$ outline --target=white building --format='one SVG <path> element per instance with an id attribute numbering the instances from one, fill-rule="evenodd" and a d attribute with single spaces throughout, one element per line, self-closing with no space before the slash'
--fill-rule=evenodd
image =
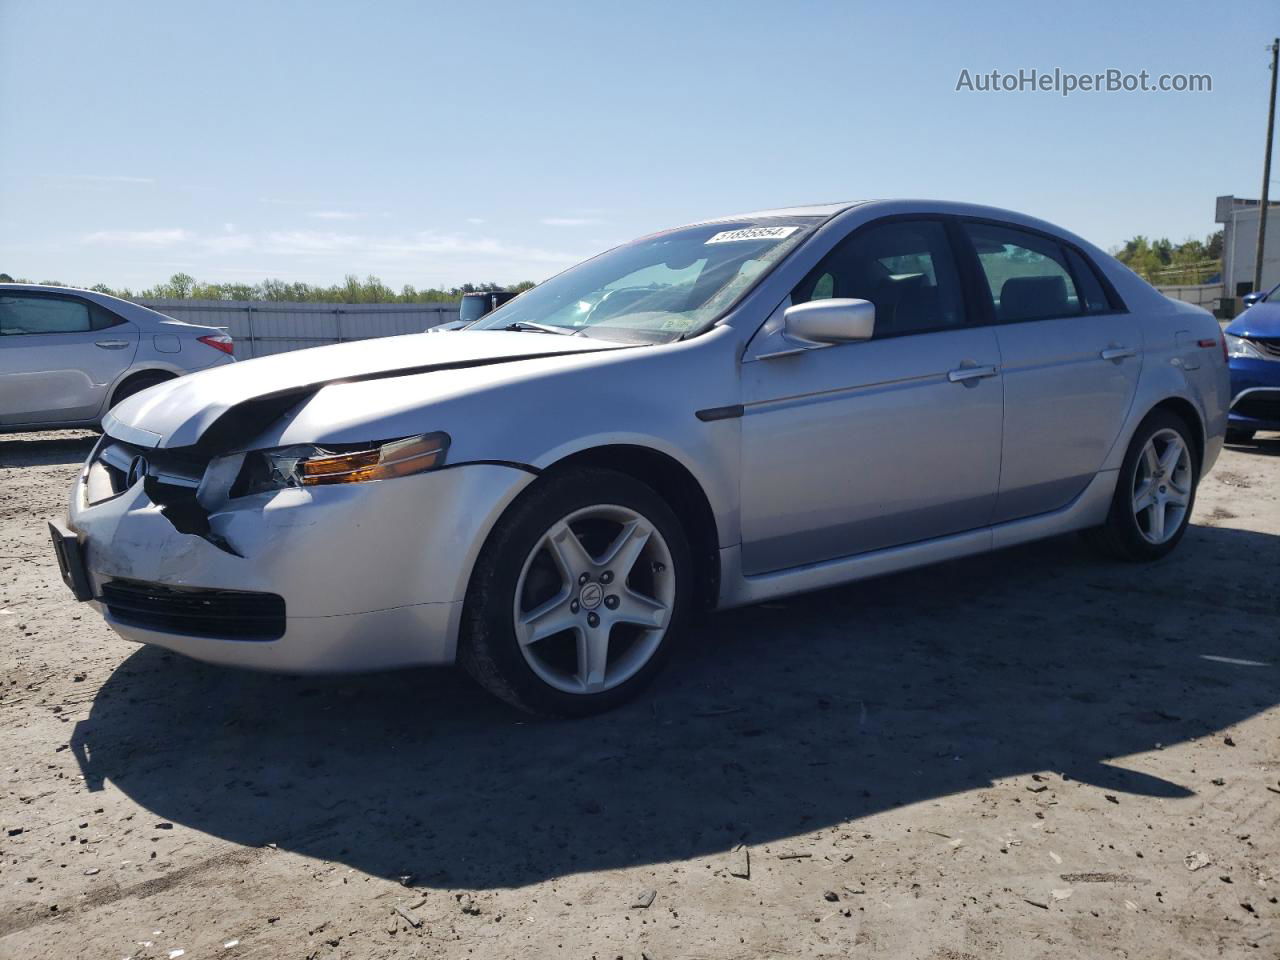
<path id="1" fill-rule="evenodd" d="M 1260 200 L 1245 199 L 1227 195 L 1217 197 L 1215 221 L 1223 225 L 1223 277 L 1226 297 L 1238 297 L 1252 290 L 1255 266 L 1259 222 Z M 1262 277 L 1262 289 L 1268 290 L 1280 282 L 1280 203 L 1269 202 Z"/>

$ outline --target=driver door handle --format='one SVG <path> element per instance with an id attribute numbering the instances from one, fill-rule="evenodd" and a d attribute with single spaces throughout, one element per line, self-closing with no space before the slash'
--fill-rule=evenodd
<path id="1" fill-rule="evenodd" d="M 99 340 L 95 345 L 100 348 L 110 350 L 116 350 L 125 348 L 130 345 L 128 340 Z"/>
<path id="2" fill-rule="evenodd" d="M 976 366 L 972 367 L 963 367 L 952 370 L 948 373 L 948 379 L 954 383 L 962 383 L 996 376 L 997 372 L 995 366 Z"/>
<path id="3" fill-rule="evenodd" d="M 1100 355 L 1101 359 L 1107 360 L 1118 361 L 1136 356 L 1136 350 L 1122 347 L 1111 347 L 1101 351 Z"/>

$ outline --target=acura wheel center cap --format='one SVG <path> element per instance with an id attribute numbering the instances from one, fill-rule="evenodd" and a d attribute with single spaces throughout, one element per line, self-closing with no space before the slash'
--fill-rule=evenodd
<path id="1" fill-rule="evenodd" d="M 582 608 L 588 610 L 593 610 L 599 607 L 603 601 L 604 593 L 603 587 L 599 583 L 593 582 L 589 582 L 582 587 L 579 597 L 579 602 Z"/>

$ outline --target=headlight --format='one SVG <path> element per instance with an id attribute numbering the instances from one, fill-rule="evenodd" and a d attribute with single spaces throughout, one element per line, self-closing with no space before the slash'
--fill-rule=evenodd
<path id="1" fill-rule="evenodd" d="M 239 478 L 232 490 L 232 496 L 242 496 L 281 488 L 364 482 L 388 479 L 424 472 L 442 465 L 450 443 L 449 434 L 438 432 L 381 443 L 324 447 L 314 445 L 301 445 L 247 453 Z"/>
<path id="2" fill-rule="evenodd" d="M 1243 358 L 1266 359 L 1263 353 L 1247 339 L 1229 334 L 1225 334 L 1228 357 Z"/>

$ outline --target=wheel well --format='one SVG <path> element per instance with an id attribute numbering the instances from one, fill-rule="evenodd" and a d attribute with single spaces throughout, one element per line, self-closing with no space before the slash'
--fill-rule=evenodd
<path id="1" fill-rule="evenodd" d="M 1204 460 L 1205 432 L 1199 413 L 1191 403 L 1183 398 L 1177 397 L 1170 397 L 1160 402 L 1150 411 L 1164 410 L 1172 413 L 1184 421 L 1190 429 L 1195 449 L 1197 472 L 1201 469 Z"/>
<path id="2" fill-rule="evenodd" d="M 718 600 L 720 574 L 718 533 L 710 504 L 701 486 L 692 474 L 676 460 L 653 449 L 630 445 L 611 445 L 593 448 L 573 454 L 549 466 L 541 475 L 546 478 L 568 469 L 587 466 L 610 469 L 626 474 L 652 487 L 674 511 L 687 532 L 696 567 L 695 572 L 701 606 L 708 609 Z"/>
<path id="3" fill-rule="evenodd" d="M 160 369 L 146 369 L 129 375 L 119 384 L 114 389 L 108 409 L 116 405 L 129 386 L 136 383 L 140 380 L 150 381 L 154 384 L 175 378 L 175 374 Z"/>

